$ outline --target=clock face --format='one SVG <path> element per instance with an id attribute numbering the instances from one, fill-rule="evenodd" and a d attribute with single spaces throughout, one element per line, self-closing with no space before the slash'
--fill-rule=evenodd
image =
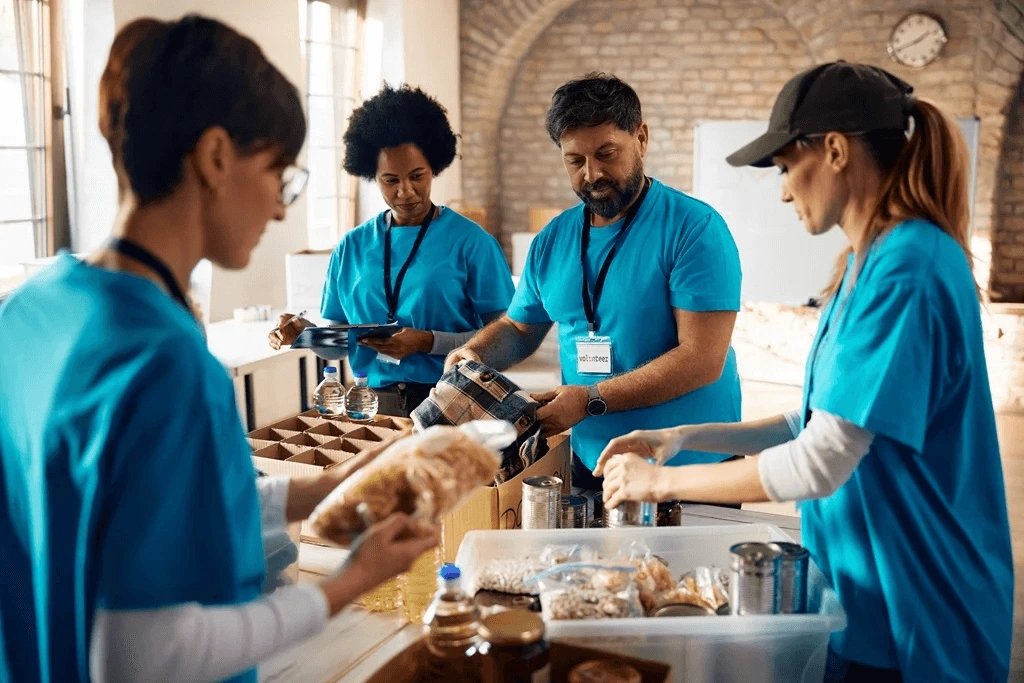
<path id="1" fill-rule="evenodd" d="M 895 28 L 888 44 L 888 50 L 891 57 L 898 62 L 907 66 L 918 68 L 924 67 L 936 59 L 947 41 L 945 30 L 937 19 L 925 14 L 911 14 L 904 18 Z"/>

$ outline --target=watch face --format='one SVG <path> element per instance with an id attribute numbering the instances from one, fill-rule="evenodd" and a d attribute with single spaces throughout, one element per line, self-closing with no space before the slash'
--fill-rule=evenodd
<path id="1" fill-rule="evenodd" d="M 604 414 L 607 410 L 607 404 L 600 398 L 594 398 L 589 401 L 587 405 L 588 413 L 592 416 L 599 416 Z"/>
<path id="2" fill-rule="evenodd" d="M 926 66 L 937 58 L 947 41 L 946 33 L 941 23 L 935 17 L 918 13 L 909 15 L 896 26 L 888 43 L 888 52 L 895 61 L 910 67 L 919 68 Z"/>

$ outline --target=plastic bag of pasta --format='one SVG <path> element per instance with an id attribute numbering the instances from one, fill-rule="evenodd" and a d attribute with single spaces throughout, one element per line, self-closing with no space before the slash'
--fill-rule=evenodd
<path id="1" fill-rule="evenodd" d="M 396 512 L 407 513 L 415 522 L 428 526 L 434 525 L 479 486 L 491 484 L 501 461 L 501 449 L 516 438 L 515 428 L 506 422 L 489 420 L 469 422 L 459 427 L 436 426 L 394 443 L 370 463 L 343 482 L 319 504 L 310 518 L 316 532 L 326 539 L 345 547 L 369 527 Z"/>

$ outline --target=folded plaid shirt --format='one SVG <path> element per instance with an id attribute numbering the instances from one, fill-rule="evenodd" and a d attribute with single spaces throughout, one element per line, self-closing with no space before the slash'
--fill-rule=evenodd
<path id="1" fill-rule="evenodd" d="M 476 419 L 495 419 L 504 420 L 514 425 L 519 436 L 515 442 L 504 450 L 501 468 L 495 478 L 495 483 L 500 484 L 513 478 L 547 453 L 547 441 L 540 435 L 541 427 L 535 416 L 540 404 L 506 377 L 485 365 L 466 359 L 443 375 L 428 397 L 411 415 L 418 431 L 436 425 L 457 426 Z"/>

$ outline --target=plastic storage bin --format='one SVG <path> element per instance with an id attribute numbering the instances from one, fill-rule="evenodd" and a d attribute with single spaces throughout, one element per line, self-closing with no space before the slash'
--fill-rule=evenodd
<path id="1" fill-rule="evenodd" d="M 690 683 L 719 683 L 733 680 L 745 683 L 820 682 L 823 677 L 830 633 L 846 628 L 846 614 L 819 569 L 811 562 L 808 579 L 808 613 L 803 615 L 676 617 L 578 621 L 547 621 L 547 634 L 550 639 L 671 663 L 675 681 Z M 792 541 L 776 527 L 763 524 L 729 525 L 716 526 L 516 531 L 472 531 L 465 536 L 455 562 L 463 571 L 467 587 L 474 585 L 479 569 L 492 559 L 537 555 L 546 545 L 582 544 L 612 555 L 627 541 L 640 540 L 667 563 L 676 577 L 699 565 L 729 567 L 729 546 L 746 541 Z"/>

